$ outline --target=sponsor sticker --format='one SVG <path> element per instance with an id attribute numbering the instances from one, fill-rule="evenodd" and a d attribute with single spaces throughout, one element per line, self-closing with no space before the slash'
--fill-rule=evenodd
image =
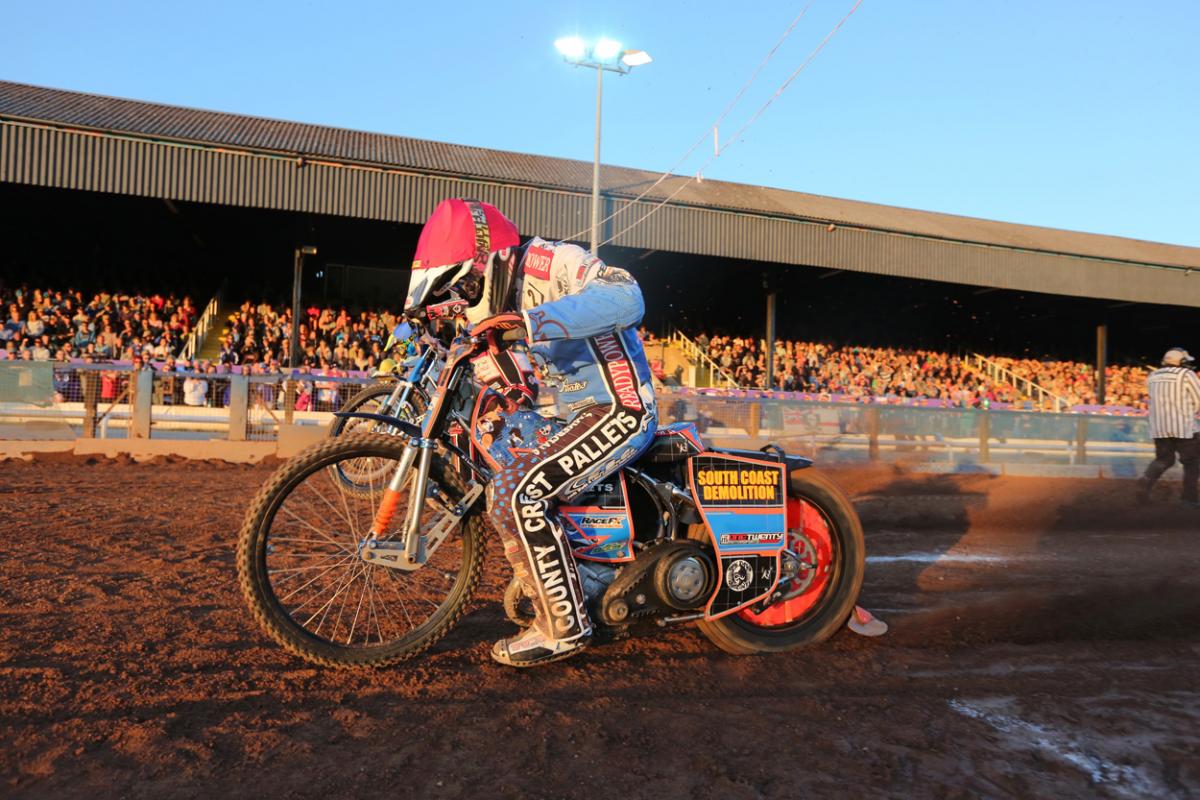
<path id="1" fill-rule="evenodd" d="M 543 248 L 531 246 L 526 253 L 523 264 L 524 274 L 540 280 L 549 280 L 551 264 L 553 256 L 552 251 Z"/>
<path id="2" fill-rule="evenodd" d="M 782 503 L 780 469 L 731 464 L 715 469 L 700 469 L 696 471 L 696 483 L 700 493 L 702 502 L 713 504 L 753 504 L 757 505 Z"/>
<path id="3" fill-rule="evenodd" d="M 721 546 L 765 545 L 777 545 L 783 540 L 783 533 L 731 533 L 722 535 L 718 538 Z"/>
<path id="4" fill-rule="evenodd" d="M 753 584 L 753 569 L 748 560 L 738 559 L 729 563 L 725 577 L 726 585 L 734 592 L 743 592 Z"/>
<path id="5" fill-rule="evenodd" d="M 638 391 L 638 386 L 633 369 L 623 347 L 615 334 L 605 334 L 594 339 L 601 356 L 605 363 L 604 367 L 608 373 L 618 401 L 624 408 L 641 411 L 643 407 Z"/>
<path id="6" fill-rule="evenodd" d="M 574 518 L 580 527 L 594 529 L 598 529 L 609 528 L 613 529 L 622 527 L 622 517 L 614 516 L 580 515 Z"/>
<path id="7" fill-rule="evenodd" d="M 623 443 L 638 426 L 638 421 L 631 415 L 623 411 L 606 419 L 597 432 L 573 444 L 555 458 L 558 467 L 568 476 L 575 476 L 600 461 L 618 445 Z"/>
<path id="8" fill-rule="evenodd" d="M 468 201 L 468 205 L 475 228 L 475 250 L 474 263 L 478 267 L 487 263 L 490 247 L 490 232 L 485 210 L 479 202 Z"/>

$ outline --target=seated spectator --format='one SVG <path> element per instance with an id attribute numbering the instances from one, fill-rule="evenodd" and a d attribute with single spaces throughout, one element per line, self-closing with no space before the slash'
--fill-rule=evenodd
<path id="1" fill-rule="evenodd" d="M 31 356 L 33 360 L 44 361 L 49 361 L 51 357 L 50 341 L 48 335 L 42 335 L 37 339 L 35 343 L 31 348 Z"/>
<path id="2" fill-rule="evenodd" d="M 21 317 L 19 309 L 15 303 L 9 306 L 9 318 L 0 329 L 0 341 L 15 341 L 21 338 L 25 333 L 25 324 Z"/>

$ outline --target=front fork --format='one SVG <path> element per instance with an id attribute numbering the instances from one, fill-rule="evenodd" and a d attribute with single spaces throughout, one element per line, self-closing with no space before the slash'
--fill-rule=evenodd
<path id="1" fill-rule="evenodd" d="M 367 546 L 385 536 L 390 526 L 402 497 L 401 493 L 415 462 L 417 469 L 417 474 L 409 495 L 412 500 L 409 505 L 407 518 L 404 526 L 402 559 L 406 565 L 416 565 L 420 558 L 420 522 L 428 486 L 429 475 L 435 444 L 433 440 L 415 437 L 410 440 L 384 493 L 367 538 Z"/>
<path id="2" fill-rule="evenodd" d="M 464 496 L 459 501 L 452 501 L 439 491 L 434 491 L 445 506 L 435 518 L 429 520 L 423 532 L 421 521 L 430 488 L 430 471 L 435 445 L 433 440 L 418 438 L 411 439 L 385 491 L 369 533 L 359 547 L 359 557 L 364 561 L 399 570 L 412 571 L 423 567 L 482 495 L 485 486 L 472 480 Z M 418 470 L 410 488 L 411 501 L 401 538 L 395 542 L 384 539 L 401 500 L 401 492 L 414 465 Z"/>

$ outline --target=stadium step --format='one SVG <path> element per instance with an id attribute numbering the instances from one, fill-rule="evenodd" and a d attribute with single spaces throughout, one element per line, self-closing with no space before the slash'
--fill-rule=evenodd
<path id="1" fill-rule="evenodd" d="M 1030 380 L 1016 374 L 992 360 L 978 353 L 970 353 L 962 359 L 964 366 L 969 370 L 997 384 L 1005 384 L 1015 387 L 1021 394 L 1023 399 L 1036 401 L 1039 408 L 1046 410 L 1060 411 L 1068 409 L 1070 405 L 1066 399 L 1059 396 Z"/>
<path id="2" fill-rule="evenodd" d="M 230 314 L 234 313 L 238 307 L 237 302 L 224 301 L 218 308 L 215 322 L 210 329 L 196 356 L 197 360 L 204 360 L 215 361 L 220 354 L 222 341 L 227 329 L 227 320 Z"/>
<path id="3" fill-rule="evenodd" d="M 737 388 L 737 383 L 730 375 L 708 356 L 704 349 L 676 328 L 663 343 L 664 347 L 662 364 L 667 375 L 672 376 L 679 374 L 680 383 L 685 386 L 704 388 L 712 387 Z"/>

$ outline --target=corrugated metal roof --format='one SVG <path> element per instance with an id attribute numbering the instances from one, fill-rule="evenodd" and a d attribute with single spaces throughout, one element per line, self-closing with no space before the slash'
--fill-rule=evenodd
<path id="1" fill-rule="evenodd" d="M 142 102 L 0 81 L 0 117 L 135 136 L 284 154 L 578 192 L 590 191 L 591 163 L 336 128 Z M 1005 247 L 1142 263 L 1200 268 L 1200 249 L 1110 236 L 1023 225 L 853 201 L 750 185 L 708 180 L 682 188 L 671 203 L 806 220 Z M 606 195 L 632 198 L 657 179 L 658 173 L 605 165 L 601 178 Z M 674 193 L 684 178 L 671 177 L 647 196 L 660 199 Z"/>

